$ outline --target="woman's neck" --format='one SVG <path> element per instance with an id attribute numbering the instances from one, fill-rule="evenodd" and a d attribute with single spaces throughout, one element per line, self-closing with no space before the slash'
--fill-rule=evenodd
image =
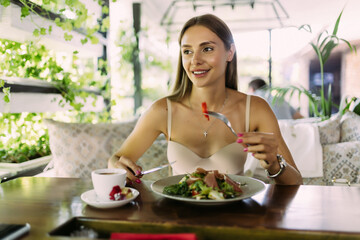
<path id="1" fill-rule="evenodd" d="M 201 104 L 206 101 L 207 108 L 208 110 L 213 111 L 219 111 L 219 109 L 223 108 L 227 100 L 228 96 L 228 91 L 225 87 L 221 90 L 219 89 L 213 90 L 193 89 L 188 99 L 188 103 L 192 109 L 196 109 L 201 108 Z"/>

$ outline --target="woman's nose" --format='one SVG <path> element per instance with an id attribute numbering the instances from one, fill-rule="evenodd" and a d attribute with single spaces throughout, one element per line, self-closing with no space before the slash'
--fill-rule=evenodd
<path id="1" fill-rule="evenodd" d="M 201 64 L 203 61 L 200 53 L 194 53 L 192 59 L 192 63 L 195 65 Z"/>

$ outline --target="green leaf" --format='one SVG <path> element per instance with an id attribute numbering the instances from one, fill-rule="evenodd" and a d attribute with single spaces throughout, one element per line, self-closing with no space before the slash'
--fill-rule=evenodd
<path id="1" fill-rule="evenodd" d="M 356 55 L 357 51 L 356 46 L 350 44 L 350 42 L 342 38 L 339 39 L 344 42 L 348 45 L 349 49 L 350 47 L 351 52 L 354 52 Z"/>
<path id="2" fill-rule="evenodd" d="M 86 44 L 88 41 L 88 40 L 89 39 L 85 38 L 80 40 L 82 45 Z"/>
<path id="3" fill-rule="evenodd" d="M 73 37 L 74 36 L 65 32 L 64 35 L 64 39 L 67 41 L 71 41 Z"/>
<path id="4" fill-rule="evenodd" d="M 322 57 L 322 61 L 324 65 L 328 59 L 330 55 L 332 50 L 339 44 L 337 43 L 336 43 L 332 40 L 330 40 L 324 47 L 321 53 Z"/>
<path id="5" fill-rule="evenodd" d="M 42 35 L 46 35 L 47 33 L 46 32 L 46 28 L 41 27 L 40 30 L 40 34 Z"/>
<path id="6" fill-rule="evenodd" d="M 306 31 L 311 33 L 312 31 L 311 26 L 309 24 L 306 24 L 302 25 L 297 29 L 300 30 L 304 29 Z"/>
<path id="7" fill-rule="evenodd" d="M 2 90 L 4 94 L 3 100 L 7 103 L 11 102 L 10 101 L 10 94 L 11 96 L 10 91 L 10 87 L 6 87 L 5 89 L 3 86 Z"/>
<path id="8" fill-rule="evenodd" d="M 3 93 L 6 95 L 10 95 L 10 87 L 3 87 Z"/>
<path id="9" fill-rule="evenodd" d="M 2 6 L 6 7 L 10 6 L 10 0 L 0 0 L 0 5 L 4 5 Z"/>
<path id="10" fill-rule="evenodd" d="M 102 13 L 105 14 L 109 14 L 109 7 L 105 5 L 105 6 L 102 7 Z"/>
<path id="11" fill-rule="evenodd" d="M 359 115 L 360 115 L 360 101 L 356 101 L 358 102 L 356 106 L 354 107 L 353 112 Z"/>
<path id="12" fill-rule="evenodd" d="M 98 44 L 99 43 L 99 39 L 95 36 L 91 36 L 90 39 L 91 43 L 94 44 Z"/>
<path id="13" fill-rule="evenodd" d="M 318 57 L 319 61 L 321 66 L 323 66 L 322 56 L 320 50 L 315 44 L 311 43 L 310 43 Z"/>
<path id="14" fill-rule="evenodd" d="M 8 7 L 10 4 L 10 0 L 0 0 L 0 5 L 5 6 L 3 7 Z"/>
<path id="15" fill-rule="evenodd" d="M 330 118 L 332 110 L 332 85 L 330 84 L 329 83 L 327 98 L 326 104 L 325 115 L 328 118 Z"/>
<path id="16" fill-rule="evenodd" d="M 56 18 L 55 18 L 54 22 L 58 27 L 62 27 L 62 23 L 60 18 L 58 17 Z"/>
<path id="17" fill-rule="evenodd" d="M 111 18 L 107 17 L 102 20 L 101 29 L 100 28 L 101 32 L 105 32 L 109 29 L 110 25 L 110 19 Z"/>
<path id="18" fill-rule="evenodd" d="M 39 37 L 40 35 L 40 33 L 39 29 L 34 29 L 33 34 L 35 37 Z"/>
<path id="19" fill-rule="evenodd" d="M 333 34 L 332 35 L 336 36 L 338 29 L 340 21 L 343 11 L 343 9 L 338 17 L 334 27 Z"/>
<path id="20" fill-rule="evenodd" d="M 318 47 L 320 49 L 322 49 L 324 45 L 330 37 L 331 36 L 326 36 Z M 321 37 L 323 33 L 322 32 L 319 36 L 318 43 L 320 40 L 320 35 Z"/>
<path id="21" fill-rule="evenodd" d="M 7 103 L 11 102 L 10 101 L 10 99 L 8 95 L 5 95 L 3 98 L 3 100 Z"/>
<path id="22" fill-rule="evenodd" d="M 21 6 L 21 18 L 25 18 L 26 16 L 30 15 L 30 11 L 29 11 L 28 7 L 23 6 L 22 8 Z"/>
<path id="23" fill-rule="evenodd" d="M 63 30 L 68 31 L 69 31 L 69 32 L 73 30 L 73 27 L 71 22 L 70 21 L 66 21 L 64 22 L 63 22 L 61 26 Z"/>

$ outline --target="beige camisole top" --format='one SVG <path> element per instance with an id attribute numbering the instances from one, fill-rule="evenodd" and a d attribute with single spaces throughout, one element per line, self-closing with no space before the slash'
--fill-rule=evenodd
<path id="1" fill-rule="evenodd" d="M 230 144 L 220 149 L 211 156 L 204 158 L 199 156 L 191 150 L 180 143 L 171 140 L 172 117 L 171 102 L 168 98 L 167 100 L 168 112 L 168 139 L 167 157 L 169 162 L 175 162 L 172 166 L 172 174 L 174 175 L 190 173 L 196 170 L 197 166 L 209 170 L 218 170 L 223 173 L 243 175 L 244 171 L 244 165 L 247 157 L 247 153 L 243 151 L 243 146 L 236 142 Z M 249 130 L 250 106 L 250 95 L 248 95 L 246 102 L 245 127 L 247 133 Z"/>

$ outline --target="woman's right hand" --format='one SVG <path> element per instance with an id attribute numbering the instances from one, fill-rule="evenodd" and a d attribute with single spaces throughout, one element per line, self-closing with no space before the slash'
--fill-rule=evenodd
<path id="1" fill-rule="evenodd" d="M 114 167 L 117 168 L 121 168 L 126 170 L 127 172 L 127 179 L 128 183 L 134 181 L 138 183 L 141 183 L 140 179 L 142 175 L 141 174 L 142 168 L 136 164 L 131 160 L 123 156 L 122 156 L 114 163 Z"/>

